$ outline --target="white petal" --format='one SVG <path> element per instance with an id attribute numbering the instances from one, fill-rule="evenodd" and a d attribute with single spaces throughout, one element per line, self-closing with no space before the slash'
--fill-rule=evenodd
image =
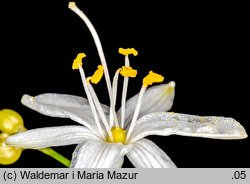
<path id="1" fill-rule="evenodd" d="M 83 126 L 61 126 L 59 127 L 39 128 L 30 130 L 13 135 L 7 138 L 8 139 L 4 142 L 8 145 L 16 147 L 37 149 L 42 148 L 56 146 L 60 146 L 74 144 L 78 144 L 82 142 L 87 139 L 98 139 L 98 137 L 93 134 L 89 129 Z"/>
<path id="2" fill-rule="evenodd" d="M 152 113 L 145 116 L 141 118 L 137 121 L 133 131 L 130 138 L 129 142 L 133 142 L 142 138 L 149 135 L 170 135 L 172 134 L 188 136 L 209 138 L 222 139 L 242 139 L 247 137 L 246 131 L 242 125 L 238 122 L 232 118 L 219 117 L 213 116 L 201 116 L 176 113 L 159 112 L 157 113 Z"/>
<path id="3" fill-rule="evenodd" d="M 175 93 L 174 90 L 175 84 L 173 81 L 166 84 L 157 85 L 149 88 L 148 88 L 144 94 L 140 111 L 139 118 L 149 113 L 163 111 L 169 111 L 172 106 L 174 98 Z M 138 99 L 138 94 L 131 98 L 126 102 L 125 117 L 125 127 L 124 125 L 125 129 L 131 121 L 133 116 Z M 118 112 L 118 117 L 120 117 L 121 109 Z"/>
<path id="4" fill-rule="evenodd" d="M 127 152 L 127 148 L 121 144 L 113 144 L 100 141 L 88 140 L 83 143 L 78 145 L 73 154 L 71 163 L 71 167 L 78 168 L 119 168 L 123 165 L 124 156 Z"/>
<path id="5" fill-rule="evenodd" d="M 127 154 L 126 154 L 129 159 L 134 166 L 138 168 L 176 168 L 175 164 L 172 161 L 165 152 L 156 145 L 156 144 L 149 140 L 144 138 L 134 143 L 133 142 L 133 146 Z"/>
<path id="6" fill-rule="evenodd" d="M 26 106 L 40 113 L 48 116 L 65 118 L 69 118 L 79 123 L 88 127 L 88 128 L 97 130 L 93 115 L 87 99 L 81 97 L 70 95 L 62 94 L 50 93 L 46 93 L 34 97 L 27 95 L 23 95 L 21 102 Z M 109 109 L 106 105 L 102 105 L 105 114 L 109 114 Z"/>

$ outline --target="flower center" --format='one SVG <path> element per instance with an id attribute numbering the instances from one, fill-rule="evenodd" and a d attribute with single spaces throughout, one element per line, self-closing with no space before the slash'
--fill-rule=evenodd
<path id="1" fill-rule="evenodd" d="M 111 132 L 112 132 L 113 140 L 112 142 L 109 135 L 108 137 L 107 135 L 106 141 L 112 143 L 120 143 L 124 144 L 126 139 L 126 131 L 122 128 L 118 127 L 120 128 L 116 127 L 112 127 Z"/>

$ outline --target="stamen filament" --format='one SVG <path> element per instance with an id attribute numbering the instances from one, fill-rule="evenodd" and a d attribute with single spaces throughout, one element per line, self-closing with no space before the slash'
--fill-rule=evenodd
<path id="1" fill-rule="evenodd" d="M 125 108 L 126 100 L 127 92 L 129 77 L 124 77 L 123 84 L 122 96 L 121 103 L 121 128 L 124 128 L 125 114 Z M 125 66 L 129 66 L 130 64 L 128 57 L 128 55 L 126 55 L 125 58 Z"/>
<path id="2" fill-rule="evenodd" d="M 113 95 L 114 101 L 114 105 L 116 105 L 117 91 L 118 81 L 120 70 L 121 69 L 118 69 L 115 74 L 113 80 L 112 85 Z"/>
<path id="3" fill-rule="evenodd" d="M 118 82 L 119 75 L 120 69 L 118 69 L 115 74 L 113 80 L 112 84 L 112 88 L 114 103 L 114 107 L 116 107 L 117 90 Z M 110 116 L 110 127 L 113 127 L 113 116 Z M 110 108 L 110 114 L 112 113 Z"/>
<path id="4" fill-rule="evenodd" d="M 130 66 L 130 64 L 129 59 L 127 54 L 125 57 L 125 66 Z"/>
<path id="5" fill-rule="evenodd" d="M 111 85 L 108 68 L 106 62 L 106 61 L 102 47 L 99 37 L 93 25 L 86 15 L 78 8 L 74 2 L 70 2 L 68 6 L 71 10 L 77 14 L 85 23 L 89 30 L 94 40 L 99 56 L 102 64 L 104 68 L 104 74 L 107 86 L 109 96 L 110 100 L 110 107 L 112 110 L 112 114 L 109 114 L 113 116 L 117 127 L 119 127 L 118 120 L 116 114 L 114 105 L 113 101 L 113 97 Z"/>
<path id="6" fill-rule="evenodd" d="M 138 99 L 134 114 L 129 128 L 128 131 L 125 143 L 127 143 L 127 142 L 129 139 L 134 127 L 140 111 L 142 100 L 142 98 L 147 88 L 148 87 L 142 86 L 141 90 L 140 90 Z"/>
<path id="7" fill-rule="evenodd" d="M 111 140 L 113 140 L 113 136 L 111 131 L 111 127 L 110 127 L 105 115 L 97 96 L 91 84 L 89 83 L 87 83 L 88 87 L 89 90 L 94 103 L 96 108 L 97 109 L 103 123 L 109 136 Z"/>
<path id="8" fill-rule="evenodd" d="M 110 107 L 110 111 L 109 115 L 110 113 L 109 119 L 109 123 L 110 127 L 113 127 L 113 123 L 114 125 L 113 121 L 114 122 L 112 114 L 111 116 L 112 113 L 112 109 Z"/>
<path id="9" fill-rule="evenodd" d="M 99 120 L 98 115 L 96 111 L 95 106 L 92 99 L 90 92 L 89 92 L 86 80 L 86 77 L 83 69 L 80 65 L 79 68 L 79 69 L 82 81 L 84 88 L 85 91 L 90 105 L 95 121 L 98 129 L 101 134 L 101 136 L 105 141 L 105 135 L 102 128 Z M 92 129 L 98 136 L 99 133 Z"/>
<path id="10" fill-rule="evenodd" d="M 125 114 L 125 108 L 126 100 L 127 92 L 129 77 L 124 77 L 123 86 L 122 96 L 121 105 L 121 128 L 124 128 Z"/>
<path id="11" fill-rule="evenodd" d="M 152 85 L 154 83 L 162 82 L 164 79 L 164 77 L 159 74 L 155 73 L 152 71 L 150 71 L 148 75 L 143 79 L 143 84 L 141 90 L 140 90 L 138 99 L 134 114 L 129 128 L 128 131 L 128 132 L 125 143 L 126 142 L 127 143 L 132 132 L 138 117 L 141 106 L 142 100 L 142 98 L 148 86 L 148 85 Z"/>

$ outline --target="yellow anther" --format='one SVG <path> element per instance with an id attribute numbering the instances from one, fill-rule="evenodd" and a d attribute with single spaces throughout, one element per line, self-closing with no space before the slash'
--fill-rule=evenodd
<path id="1" fill-rule="evenodd" d="M 133 48 L 129 48 L 125 49 L 123 48 L 119 48 L 118 52 L 121 54 L 125 55 L 125 56 L 130 54 L 134 54 L 132 55 L 136 56 L 138 55 L 138 52 Z"/>
<path id="2" fill-rule="evenodd" d="M 73 71 L 75 69 L 79 69 L 79 66 L 82 66 L 82 59 L 87 56 L 83 53 L 79 53 L 76 58 L 76 60 L 75 58 L 72 66 Z"/>
<path id="3" fill-rule="evenodd" d="M 122 66 L 121 71 L 120 69 L 120 74 L 125 77 L 136 77 L 137 74 L 137 70 L 136 70 L 129 66 Z"/>
<path id="4" fill-rule="evenodd" d="M 145 77 L 144 76 L 143 82 L 143 86 L 147 87 L 148 85 L 152 85 L 152 84 L 157 82 L 161 82 L 165 79 L 164 78 L 163 76 L 153 72 L 154 71 L 150 71 L 148 75 Z"/>
<path id="5" fill-rule="evenodd" d="M 104 71 L 103 66 L 102 65 L 98 65 L 98 68 L 95 72 L 91 77 L 87 78 L 87 82 L 89 82 L 90 79 L 91 83 L 97 84 L 101 79 L 103 75 Z"/>
<path id="6" fill-rule="evenodd" d="M 112 127 L 111 132 L 112 132 L 113 140 L 114 141 L 111 141 L 109 135 L 107 138 L 107 142 L 114 143 L 120 143 L 124 144 L 126 139 L 126 131 L 122 128 Z"/>

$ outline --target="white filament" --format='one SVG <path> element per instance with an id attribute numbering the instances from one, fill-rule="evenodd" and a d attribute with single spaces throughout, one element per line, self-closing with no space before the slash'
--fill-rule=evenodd
<path id="1" fill-rule="evenodd" d="M 118 69 L 115 74 L 113 80 L 112 84 L 112 88 L 114 103 L 114 107 L 116 107 L 117 90 L 118 82 L 119 75 L 120 69 Z M 110 125 L 112 128 L 113 124 L 113 116 L 110 116 Z M 111 109 L 109 110 L 111 111 Z M 111 113 L 113 112 L 109 112 Z"/>
<path id="2" fill-rule="evenodd" d="M 128 131 L 125 143 L 128 141 L 131 134 L 135 125 L 137 119 L 140 111 L 142 100 L 142 98 L 147 88 L 148 87 L 142 86 L 141 90 L 140 90 L 138 99 L 134 114 L 129 128 Z"/>
<path id="3" fill-rule="evenodd" d="M 79 65 L 79 69 L 82 81 L 84 88 L 85 91 L 90 105 L 92 111 L 97 127 L 100 132 L 103 139 L 105 140 L 105 135 L 102 128 L 99 120 L 98 115 L 95 108 L 92 98 L 87 86 L 85 73 L 84 72 L 83 68 Z M 98 133 L 97 134 L 98 136 Z"/>
<path id="4" fill-rule="evenodd" d="M 125 108 L 126 100 L 127 92 L 129 77 L 124 77 L 123 84 L 122 96 L 121 105 L 121 128 L 124 128 L 125 114 Z M 125 65 L 126 67 L 130 65 L 129 58 L 128 60 L 128 55 L 126 55 L 125 58 Z"/>
<path id="5" fill-rule="evenodd" d="M 89 83 L 87 83 L 88 88 L 92 98 L 93 98 L 93 101 L 98 112 L 104 125 L 109 136 L 111 141 L 113 141 L 113 136 L 111 131 L 111 127 L 109 125 L 105 115 L 102 108 L 97 96 L 91 84 Z"/>

